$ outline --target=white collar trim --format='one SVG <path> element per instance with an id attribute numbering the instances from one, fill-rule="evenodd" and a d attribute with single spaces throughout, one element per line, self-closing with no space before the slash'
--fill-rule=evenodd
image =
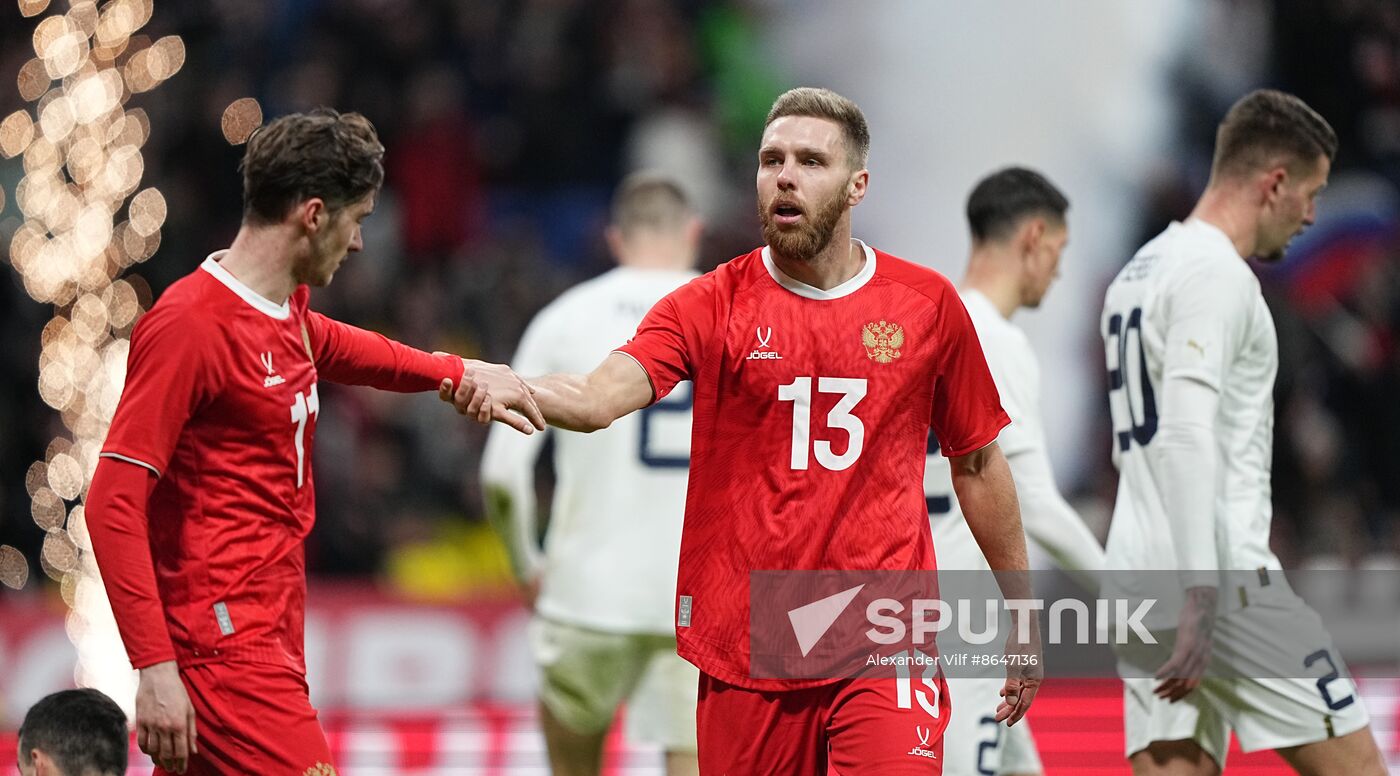
<path id="1" fill-rule="evenodd" d="M 848 296 L 861 288 L 874 276 L 876 269 L 876 257 L 874 252 L 868 245 L 857 239 L 865 255 L 864 265 L 856 275 L 837 286 L 826 290 L 820 289 L 797 280 L 783 273 L 772 260 L 770 248 L 766 245 L 762 250 L 761 256 L 765 266 L 773 280 L 789 291 L 802 297 L 820 301 L 832 300 Z"/>
<path id="2" fill-rule="evenodd" d="M 209 255 L 201 265 L 201 269 L 207 272 L 258 311 L 276 320 L 287 320 L 290 316 L 290 306 L 288 301 L 279 305 L 254 291 L 221 266 L 219 260 L 229 251 L 221 250 Z"/>

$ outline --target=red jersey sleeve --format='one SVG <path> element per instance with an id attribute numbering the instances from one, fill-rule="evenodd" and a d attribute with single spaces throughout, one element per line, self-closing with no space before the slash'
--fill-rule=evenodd
<path id="1" fill-rule="evenodd" d="M 150 495 L 158 479 L 150 470 L 109 458 L 100 459 L 85 504 L 87 526 L 100 571 L 122 639 L 133 667 L 143 668 L 176 658 L 158 590 L 149 541 L 148 506 Z"/>
<path id="2" fill-rule="evenodd" d="M 205 316 L 186 314 L 183 308 L 158 306 L 140 320 L 132 334 L 124 388 L 101 454 L 147 467 L 158 475 L 163 474 L 186 422 L 202 405 L 219 393 L 223 377 L 218 365 L 223 361 L 225 348 L 218 334 L 217 323 Z"/>
<path id="3" fill-rule="evenodd" d="M 433 355 L 396 342 L 380 334 L 355 327 L 308 310 L 305 317 L 309 346 L 318 372 L 333 382 L 352 385 L 363 385 L 396 392 L 419 392 L 435 390 L 443 379 L 451 379 L 455 385 L 463 376 L 464 364 L 460 358 L 450 355 Z"/>
<path id="4" fill-rule="evenodd" d="M 942 352 L 935 380 L 930 424 L 945 456 L 956 457 L 973 452 L 995 441 L 1001 428 L 1009 424 L 1010 419 L 1001 406 L 999 395 L 985 359 L 975 328 L 961 300 L 950 284 L 945 284 L 939 305 L 938 322 Z"/>
<path id="5" fill-rule="evenodd" d="M 653 389 L 653 403 L 667 396 L 679 382 L 693 379 L 702 361 L 706 333 L 713 331 L 717 314 L 713 273 L 692 281 L 662 298 L 646 315 L 632 339 L 615 350 L 636 360 L 647 373 Z"/>

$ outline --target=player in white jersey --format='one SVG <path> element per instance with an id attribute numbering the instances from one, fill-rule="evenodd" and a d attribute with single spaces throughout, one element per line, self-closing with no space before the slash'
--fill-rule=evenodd
<path id="1" fill-rule="evenodd" d="M 1060 257 L 1068 240 L 1067 199 L 1051 182 L 1035 171 L 1015 166 L 992 173 L 977 184 L 966 203 L 973 246 L 960 294 L 973 323 L 1003 405 L 1012 422 L 997 437 L 1014 477 L 1024 530 L 1059 566 L 1080 576 L 1094 590 L 1104 554 L 1098 540 L 1060 494 L 1053 478 L 1040 412 L 1040 374 L 1038 361 L 1024 332 L 1009 320 L 1018 309 L 1038 307 L 1058 272 Z M 955 701 L 944 745 L 944 773 L 948 776 L 1026 776 L 1043 772 L 1027 720 L 1007 729 L 994 721 L 1002 680 L 997 677 L 949 677 L 948 682 Z M 939 572 L 991 570 L 964 519 L 954 494 L 948 460 L 939 454 L 932 436 L 924 481 Z"/>
<path id="2" fill-rule="evenodd" d="M 664 748 L 670 776 L 697 772 L 695 710 L 699 679 L 697 670 L 676 654 L 673 607 L 690 450 L 690 391 L 685 384 L 662 403 L 616 421 L 609 429 L 592 434 L 554 431 L 556 487 L 543 560 L 537 551 L 534 472 L 544 435 L 525 436 L 503 426 L 490 432 L 481 471 L 491 518 L 505 537 L 517 576 L 529 591 L 538 585 L 532 634 L 534 654 L 541 670 L 541 719 L 555 775 L 592 775 L 600 772 L 603 743 L 620 703 L 628 701 L 628 736 Z M 565 293 L 534 317 L 512 363 L 527 374 L 588 371 L 634 333 L 645 314 L 662 297 L 693 278 L 701 226 L 678 184 L 643 172 L 627 178 L 616 193 L 606 239 L 620 266 Z"/>
<path id="3" fill-rule="evenodd" d="M 1105 594 L 1154 597 L 1152 570 L 1176 570 L 1171 580 L 1183 603 L 1174 622 L 1154 623 L 1168 637 L 1157 651 L 1140 644 L 1118 648 L 1125 687 L 1126 750 L 1136 774 L 1217 774 L 1223 766 L 1232 730 L 1245 750 L 1276 749 L 1299 773 L 1356 776 L 1386 773 L 1362 704 L 1317 614 L 1291 592 L 1269 547 L 1273 388 L 1279 359 L 1273 320 L 1245 258 L 1279 261 L 1289 241 L 1314 220 L 1316 198 L 1327 182 L 1337 137 L 1323 119 L 1296 97 L 1267 89 L 1247 95 L 1233 106 L 1219 128 L 1210 182 L 1189 219 L 1173 225 L 1138 251 L 1107 290 L 1101 326 L 1107 352 L 1114 458 L 1121 477 L 1106 551 Z M 1270 664 L 1270 674 L 1216 675 L 1221 664 L 1253 660 Z M 1283 679 L 1272 657 L 1297 652 L 1298 665 Z M 1159 665 L 1155 672 L 1133 672 L 1142 665 Z"/>

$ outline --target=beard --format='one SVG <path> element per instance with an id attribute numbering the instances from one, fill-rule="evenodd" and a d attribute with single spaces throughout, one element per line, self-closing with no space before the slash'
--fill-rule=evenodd
<path id="1" fill-rule="evenodd" d="M 825 249 L 830 242 L 835 228 L 846 208 L 843 193 L 838 192 L 827 200 L 820 203 L 814 212 L 804 212 L 805 219 L 794 227 L 785 228 L 776 224 L 769 208 L 760 203 L 758 207 L 765 241 L 774 252 L 785 258 L 801 261 L 808 261 Z"/>

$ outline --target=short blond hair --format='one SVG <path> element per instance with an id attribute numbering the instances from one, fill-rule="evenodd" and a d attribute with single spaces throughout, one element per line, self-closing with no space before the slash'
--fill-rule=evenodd
<path id="1" fill-rule="evenodd" d="M 852 100 L 826 88 L 800 87 L 788 91 L 779 96 L 770 110 L 765 122 L 765 129 L 777 119 L 788 116 L 816 117 L 832 121 L 842 128 L 847 142 L 848 157 L 854 169 L 860 169 L 866 166 L 870 144 L 868 124 L 862 111 Z"/>

